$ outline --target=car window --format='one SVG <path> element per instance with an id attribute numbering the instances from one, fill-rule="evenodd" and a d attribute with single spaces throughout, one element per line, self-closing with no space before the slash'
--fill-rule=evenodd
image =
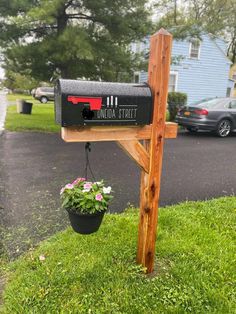
<path id="1" fill-rule="evenodd" d="M 235 100 L 231 100 L 229 104 L 229 108 L 234 109 L 236 109 L 236 98 Z"/>
<path id="2" fill-rule="evenodd" d="M 196 106 L 211 100 L 215 100 L 215 98 L 205 98 L 207 99 L 203 99 L 190 103 L 189 107 L 190 106 Z"/>
<path id="3" fill-rule="evenodd" d="M 53 90 L 53 88 L 47 87 L 41 89 L 44 91 L 47 92 L 52 92 Z"/>
<path id="4" fill-rule="evenodd" d="M 215 99 L 211 99 L 199 101 L 191 104 L 189 105 L 191 106 L 203 108 L 203 107 L 207 109 L 212 109 L 221 108 L 225 106 L 226 103 L 227 105 L 228 100 L 224 98 L 213 98 Z"/>

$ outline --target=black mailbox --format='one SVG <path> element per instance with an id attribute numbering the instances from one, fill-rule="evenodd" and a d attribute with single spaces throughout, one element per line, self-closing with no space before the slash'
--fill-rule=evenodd
<path id="1" fill-rule="evenodd" d="M 146 84 L 136 84 L 114 83 L 87 81 L 71 80 L 59 79 L 56 84 L 55 89 L 55 102 L 56 122 L 60 124 L 64 127 L 69 126 L 94 125 L 146 125 L 151 124 L 152 120 L 153 102 L 150 87 Z"/>

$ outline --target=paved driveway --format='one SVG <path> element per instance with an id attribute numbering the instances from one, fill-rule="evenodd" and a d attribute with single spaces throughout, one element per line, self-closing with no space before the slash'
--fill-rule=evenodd
<path id="1" fill-rule="evenodd" d="M 78 176 L 84 176 L 84 144 L 78 143 L 64 143 L 58 134 L 28 133 L 19 133 L 9 132 L 0 137 L 0 169 L 1 173 L 0 190 L 0 219 L 8 237 L 4 239 L 4 244 L 11 253 L 15 255 L 28 248 L 40 239 L 44 238 L 58 230 L 62 229 L 68 224 L 66 214 L 60 209 L 59 192 L 62 185 Z M 166 140 L 165 148 L 160 202 L 161 206 L 172 204 L 187 200 L 203 200 L 215 197 L 234 194 L 236 185 L 236 135 L 223 139 L 218 138 L 208 133 L 200 133 L 196 135 L 181 133 L 176 140 Z M 110 206 L 111 211 L 121 212 L 126 206 L 128 202 L 138 207 L 139 196 L 140 170 L 115 143 L 102 143 L 92 144 L 91 163 L 97 180 L 103 178 L 112 185 L 115 192 L 114 203 Z"/>

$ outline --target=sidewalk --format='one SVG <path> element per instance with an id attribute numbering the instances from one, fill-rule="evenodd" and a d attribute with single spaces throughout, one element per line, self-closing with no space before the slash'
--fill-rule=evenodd
<path id="1" fill-rule="evenodd" d="M 7 106 L 8 102 L 7 101 L 6 94 L 2 92 L 0 92 L 0 135 L 1 135 L 4 129 L 4 125 L 6 113 Z"/>

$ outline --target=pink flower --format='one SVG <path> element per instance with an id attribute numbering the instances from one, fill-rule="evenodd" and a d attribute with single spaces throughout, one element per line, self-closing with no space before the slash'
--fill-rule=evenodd
<path id="1" fill-rule="evenodd" d="M 97 201 L 101 201 L 103 198 L 104 197 L 100 194 L 96 194 L 95 198 Z"/>
<path id="2" fill-rule="evenodd" d="M 73 189 L 74 187 L 74 185 L 72 184 L 67 184 L 65 187 L 65 189 Z"/>
<path id="3" fill-rule="evenodd" d="M 88 191 L 90 191 L 91 187 L 92 189 L 92 184 L 89 182 L 88 182 L 84 184 L 84 189 Z"/>
<path id="4" fill-rule="evenodd" d="M 74 185 L 79 184 L 77 183 L 87 180 L 84 178 L 76 178 L 78 179 L 74 180 L 72 184 Z"/>

